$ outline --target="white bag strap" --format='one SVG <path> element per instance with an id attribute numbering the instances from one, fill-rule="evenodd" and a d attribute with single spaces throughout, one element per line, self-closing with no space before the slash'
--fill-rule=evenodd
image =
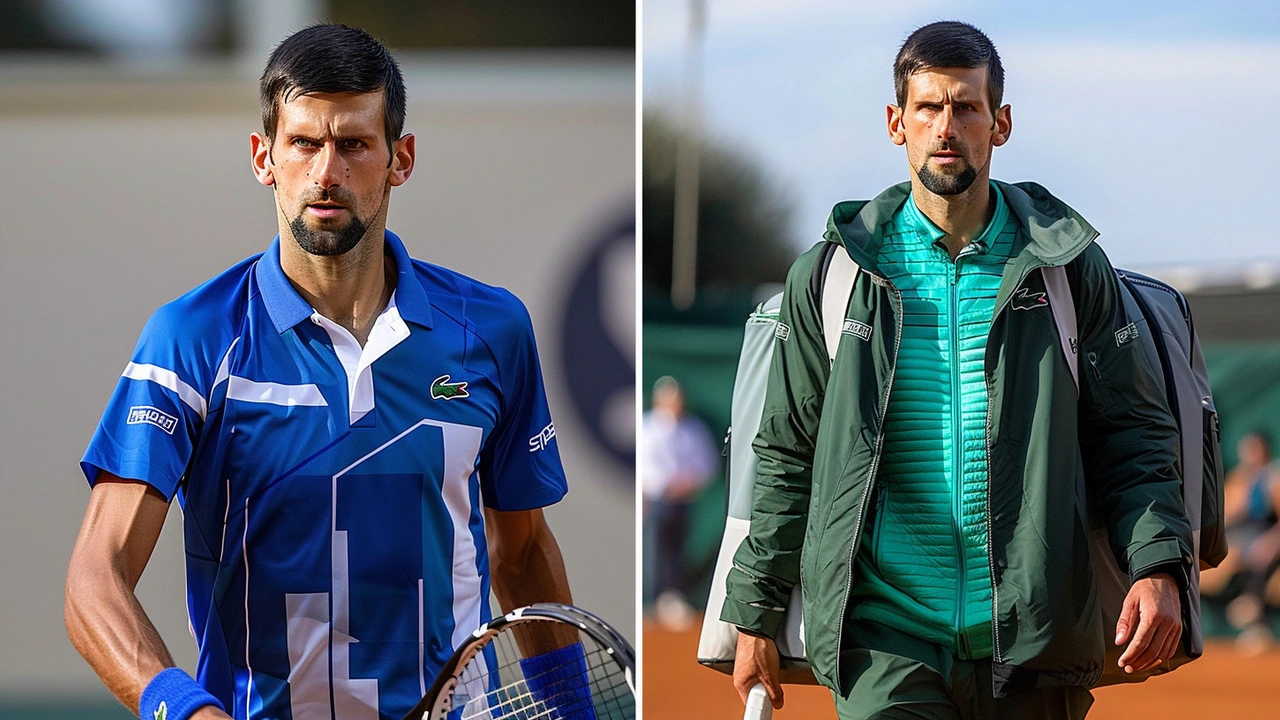
<path id="1" fill-rule="evenodd" d="M 1078 335 L 1077 320 L 1073 298 L 1064 266 L 1053 266 L 1040 269 L 1048 297 L 1050 308 L 1058 331 L 1061 348 L 1071 371 L 1073 380 L 1079 394 L 1078 343 Z"/>
<path id="2" fill-rule="evenodd" d="M 833 364 L 837 352 L 853 287 L 859 268 L 843 247 L 837 246 L 830 258 L 822 289 L 822 324 L 829 360 Z"/>

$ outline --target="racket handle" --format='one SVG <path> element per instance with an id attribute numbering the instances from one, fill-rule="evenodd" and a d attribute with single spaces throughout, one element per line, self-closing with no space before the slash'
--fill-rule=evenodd
<path id="1" fill-rule="evenodd" d="M 773 709 L 764 683 L 757 683 L 750 691 L 747 699 L 744 720 L 771 720 Z"/>

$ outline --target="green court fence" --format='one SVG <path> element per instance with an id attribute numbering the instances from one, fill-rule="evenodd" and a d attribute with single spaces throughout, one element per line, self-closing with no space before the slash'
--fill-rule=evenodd
<path id="1" fill-rule="evenodd" d="M 645 323 L 643 327 L 643 380 L 646 391 L 659 376 L 672 375 L 684 385 L 689 411 L 701 417 L 711 428 L 713 433 L 722 437 L 728 426 L 733 380 L 743 334 L 742 326 L 716 326 L 669 323 Z M 1236 443 L 1243 434 L 1256 429 L 1266 431 L 1280 447 L 1280 341 L 1258 342 L 1206 342 L 1204 350 L 1221 425 L 1224 463 L 1230 468 L 1236 461 Z M 722 478 L 706 489 L 694 506 L 686 558 L 688 566 L 711 572 L 723 530 L 725 507 L 725 487 Z M 691 601 L 706 599 L 705 584 L 695 589 Z"/>

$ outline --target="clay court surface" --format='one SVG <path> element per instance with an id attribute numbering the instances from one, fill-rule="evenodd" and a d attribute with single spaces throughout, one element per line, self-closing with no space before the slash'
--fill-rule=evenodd
<path id="1" fill-rule="evenodd" d="M 1208 642 L 1205 656 L 1170 675 L 1154 678 L 1140 685 L 1106 688 L 1094 692 L 1096 700 L 1088 720 L 1136 720 L 1140 718 L 1242 720 L 1258 718 L 1280 718 L 1280 650 L 1253 657 L 1242 657 L 1230 642 Z M 666 631 L 646 622 L 643 640 L 644 717 L 651 720 L 713 720 L 741 718 L 743 708 L 727 676 L 696 664 L 697 630 L 678 633 Z M 833 702 L 825 688 L 785 685 L 785 707 L 773 714 L 776 720 L 834 719 Z"/>

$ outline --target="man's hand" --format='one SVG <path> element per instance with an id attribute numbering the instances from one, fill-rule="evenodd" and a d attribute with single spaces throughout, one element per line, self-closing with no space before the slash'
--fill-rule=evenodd
<path id="1" fill-rule="evenodd" d="M 773 708 L 780 709 L 783 705 L 783 691 L 778 679 L 780 662 L 777 648 L 773 639 L 755 636 L 742 632 L 738 634 L 733 677 L 733 683 L 744 705 L 752 688 L 758 683 L 764 683 Z"/>
<path id="2" fill-rule="evenodd" d="M 1169 659 L 1175 654 L 1182 634 L 1181 606 L 1178 585 L 1169 573 L 1158 573 L 1134 582 L 1126 597 L 1116 630 L 1115 645 L 1129 644 L 1117 663 L 1128 673 L 1144 671 Z"/>

